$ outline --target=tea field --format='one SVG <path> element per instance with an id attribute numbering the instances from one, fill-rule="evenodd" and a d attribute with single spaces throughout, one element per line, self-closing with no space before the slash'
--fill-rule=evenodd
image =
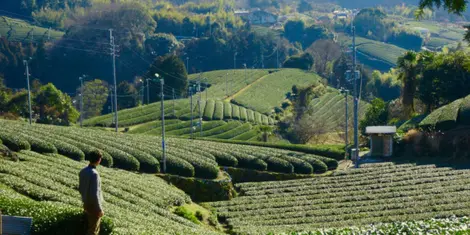
<path id="1" fill-rule="evenodd" d="M 76 224 L 80 217 L 82 204 L 78 190 L 78 174 L 81 169 L 86 166 L 86 162 L 78 162 L 56 154 L 50 154 L 44 155 L 29 151 L 22 151 L 18 154 L 20 162 L 14 162 L 0 157 L 0 184 L 12 189 L 28 198 L 20 197 L 10 193 L 5 193 L 0 186 L 0 210 L 10 215 L 27 216 L 33 216 L 33 231 L 38 233 L 56 225 L 63 220 L 71 220 L 70 226 Z M 163 180 L 152 175 L 138 174 L 120 170 L 103 167 L 98 167 L 102 180 L 102 186 L 106 219 L 111 219 L 113 225 L 107 227 L 115 234 L 152 234 L 164 232 L 168 234 L 220 234 L 174 214 L 169 210 L 173 207 L 191 203 L 191 199 L 182 191 L 170 185 Z M 112 234 L 108 229 L 104 234 Z M 105 219 L 104 223 L 109 224 Z M 68 228 L 73 230 L 73 226 Z"/>
<path id="2" fill-rule="evenodd" d="M 31 126 L 21 122 L 5 121 L 0 121 L 0 140 L 13 151 L 30 150 L 40 153 L 58 153 L 76 160 L 86 159 L 88 154 L 95 149 L 101 150 L 104 154 L 103 165 L 133 171 L 138 171 L 146 173 L 156 173 L 161 171 L 162 160 L 161 137 L 145 135 L 132 135 L 84 128 L 62 127 L 36 124 Z M 184 139 L 166 138 L 167 173 L 181 176 L 214 179 L 218 177 L 220 167 L 235 167 L 263 171 L 305 174 L 321 173 L 336 169 L 338 164 L 336 160 L 321 156 L 296 152 L 280 149 L 276 149 L 254 146 Z"/>
<path id="3" fill-rule="evenodd" d="M 233 104 L 227 102 L 212 100 L 201 100 L 200 108 L 197 101 L 197 97 L 196 94 L 193 98 L 193 105 L 191 111 L 191 104 L 189 99 L 168 100 L 164 102 L 165 119 L 177 119 L 187 121 L 191 119 L 191 112 L 194 119 L 199 119 L 199 111 L 204 121 L 221 120 L 239 120 L 245 122 L 250 122 L 255 124 L 270 125 L 274 125 L 274 120 L 271 118 L 258 112 Z M 161 120 L 161 105 L 159 101 L 151 104 L 118 111 L 119 127 L 129 127 L 157 120 Z M 113 113 L 101 116 L 95 117 L 83 121 L 84 126 L 90 126 L 113 127 Z"/>
<path id="4" fill-rule="evenodd" d="M 455 127 L 459 125 L 470 125 L 470 95 L 460 99 L 458 99 L 447 105 L 445 105 L 437 109 L 424 118 L 418 125 L 422 128 L 429 128 L 441 130 L 447 130 Z"/>
<path id="5" fill-rule="evenodd" d="M 287 98 L 287 94 L 292 91 L 292 86 L 295 85 L 301 87 L 318 84 L 320 83 L 321 79 L 317 74 L 296 69 L 283 69 L 278 72 L 272 73 L 255 82 L 241 92 L 237 94 L 233 97 L 233 102 L 265 114 L 271 114 L 274 110 L 275 107 L 280 107 L 283 101 Z"/>
<path id="6" fill-rule="evenodd" d="M 52 30 L 48 31 L 48 29 L 40 27 L 33 25 L 26 21 L 18 19 L 11 18 L 4 16 L 0 16 L 0 35 L 6 38 L 10 41 L 23 41 L 28 42 L 32 40 L 36 42 L 43 40 L 47 40 L 50 34 L 50 40 L 56 40 L 61 39 L 64 33 L 56 30 Z"/>
<path id="7" fill-rule="evenodd" d="M 242 183 L 235 186 L 241 191 L 241 196 L 230 201 L 213 202 L 209 204 L 216 209 L 219 217 L 229 225 L 236 234 L 266 234 L 270 232 L 274 234 L 307 231 L 315 232 L 327 228 L 341 228 L 354 226 L 359 227 L 371 224 L 427 220 L 433 218 L 448 218 L 454 216 L 467 216 L 470 212 L 470 170 L 455 170 L 451 168 L 439 168 L 434 165 L 426 165 L 383 163 L 379 164 L 366 164 L 357 169 L 336 172 L 332 176 L 308 179 L 254 183 Z"/>

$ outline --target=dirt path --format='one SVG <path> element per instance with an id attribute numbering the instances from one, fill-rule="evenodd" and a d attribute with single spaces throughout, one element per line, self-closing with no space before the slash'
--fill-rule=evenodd
<path id="1" fill-rule="evenodd" d="M 248 89 L 254 84 L 259 82 L 269 75 L 273 74 L 271 73 L 272 74 L 268 74 L 261 77 L 244 87 L 240 90 L 234 94 L 223 100 L 226 102 L 230 102 L 233 99 L 241 94 Z"/>

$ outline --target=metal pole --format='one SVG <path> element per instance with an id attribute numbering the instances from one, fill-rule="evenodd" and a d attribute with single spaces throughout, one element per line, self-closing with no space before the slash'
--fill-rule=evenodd
<path id="1" fill-rule="evenodd" d="M 345 132 L 345 150 L 346 156 L 348 153 L 348 146 L 349 142 L 348 137 L 348 92 L 350 91 L 346 90 L 345 93 L 345 125 L 346 123 Z"/>
<path id="2" fill-rule="evenodd" d="M 149 98 L 150 100 L 149 96 L 150 92 L 149 94 L 149 80 L 151 80 L 147 78 L 146 80 L 147 82 L 147 104 L 149 104 Z"/>
<path id="3" fill-rule="evenodd" d="M 352 68 L 354 87 L 354 116 L 354 147 L 356 150 L 356 155 L 358 155 L 359 144 L 358 143 L 358 99 L 357 86 L 356 65 L 356 33 L 355 26 L 352 27 L 353 41 L 353 70 Z M 356 157 L 356 162 L 355 164 L 357 168 L 358 166 L 358 156 L 353 156 Z"/>
<path id="4" fill-rule="evenodd" d="M 228 97 L 228 73 L 226 73 L 225 80 L 225 87 L 226 97 Z"/>
<path id="5" fill-rule="evenodd" d="M 278 40 L 276 54 L 277 52 L 277 68 L 281 67 L 280 66 L 279 59 L 279 52 L 280 40 L 281 36 L 279 36 Z"/>
<path id="6" fill-rule="evenodd" d="M 236 69 L 236 60 L 237 52 L 235 52 L 234 55 L 234 69 Z"/>
<path id="7" fill-rule="evenodd" d="M 117 88 L 116 69 L 115 59 L 116 55 L 116 49 L 113 34 L 113 29 L 109 29 L 110 35 L 110 39 L 112 54 L 111 52 L 113 63 L 113 68 L 114 86 L 114 98 L 115 116 L 115 131 L 118 132 L 118 114 L 117 95 Z"/>
<path id="8" fill-rule="evenodd" d="M 29 68 L 29 61 L 25 60 L 24 59 L 24 64 L 26 67 L 27 86 L 28 90 L 28 97 L 29 115 L 29 124 L 32 125 L 32 115 L 31 98 L 30 82 L 29 75 L 30 77 Z"/>
<path id="9" fill-rule="evenodd" d="M 206 97 L 206 103 L 208 100 L 208 86 L 207 85 L 208 81 L 206 77 L 205 79 L 206 83 L 204 85 Z"/>
<path id="10" fill-rule="evenodd" d="M 80 127 L 83 127 L 83 77 L 79 77 L 80 83 L 81 83 L 80 94 Z"/>
<path id="11" fill-rule="evenodd" d="M 201 95 L 202 97 L 201 90 L 201 82 L 198 82 L 198 88 L 197 88 L 199 93 L 198 102 L 199 112 L 199 116 L 200 132 L 200 137 L 202 137 L 202 113 L 201 108 L 202 110 L 201 105 Z M 205 101 L 207 102 L 207 100 Z M 207 105 L 207 103 L 205 104 Z"/>
<path id="12" fill-rule="evenodd" d="M 247 75 L 246 71 L 247 73 L 247 68 L 246 63 L 242 65 L 244 65 L 245 72 L 244 70 L 245 79 L 245 83 L 248 84 L 247 81 Z"/>
<path id="13" fill-rule="evenodd" d="M 186 65 L 187 73 L 189 73 L 189 57 L 186 57 Z"/>
<path id="14" fill-rule="evenodd" d="M 111 109 L 111 113 L 114 113 L 114 109 L 113 94 L 114 94 L 113 90 L 113 86 L 111 86 L 110 93 L 110 97 Z M 115 121 L 115 117 L 113 114 L 113 119 L 112 123 L 116 122 Z"/>
<path id="15" fill-rule="evenodd" d="M 161 87 L 161 111 L 162 129 L 162 146 L 163 164 L 163 173 L 166 173 L 166 166 L 165 141 L 165 122 L 164 101 L 164 78 L 160 79 Z"/>
<path id="16" fill-rule="evenodd" d="M 190 135 L 192 140 L 193 138 L 193 106 L 192 91 L 192 87 L 190 87 L 190 92 L 189 90 L 190 96 L 190 101 L 191 117 L 191 133 Z"/>
<path id="17" fill-rule="evenodd" d="M 175 106 L 175 91 L 173 87 L 172 89 L 172 97 L 173 111 L 173 116 L 176 117 Z"/>

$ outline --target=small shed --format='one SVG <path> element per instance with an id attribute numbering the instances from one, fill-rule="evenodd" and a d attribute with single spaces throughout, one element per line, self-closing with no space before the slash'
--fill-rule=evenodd
<path id="1" fill-rule="evenodd" d="M 391 157 L 393 153 L 393 137 L 396 132 L 396 126 L 370 126 L 366 128 L 366 132 L 370 137 L 370 155 L 372 156 L 387 157 Z"/>

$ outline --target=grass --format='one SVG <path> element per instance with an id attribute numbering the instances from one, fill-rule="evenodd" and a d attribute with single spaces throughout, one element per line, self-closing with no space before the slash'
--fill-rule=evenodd
<path id="1" fill-rule="evenodd" d="M 272 113 L 273 109 L 280 106 L 282 102 L 286 99 L 287 93 L 290 92 L 293 85 L 302 86 L 317 84 L 321 81 L 321 77 L 313 73 L 304 72 L 304 71 L 296 69 L 283 69 L 278 72 L 268 75 L 261 80 L 253 84 L 247 89 L 243 93 L 239 94 L 234 98 L 234 102 L 246 108 L 255 110 L 261 113 L 268 114 Z"/>
<path id="2" fill-rule="evenodd" d="M 33 25 L 26 21 L 18 19 L 11 18 L 4 16 L 0 16 L 0 35 L 6 37 L 10 41 L 24 41 L 28 42 L 31 38 L 31 34 L 29 32 L 33 30 L 34 41 L 43 40 L 41 39 L 47 40 L 48 36 L 48 29 L 40 27 Z M 63 32 L 55 30 L 50 30 L 50 40 L 56 40 L 61 39 L 64 34 Z M 12 35 L 9 37 L 8 31 Z M 9 31 L 12 27 L 13 31 Z"/>

